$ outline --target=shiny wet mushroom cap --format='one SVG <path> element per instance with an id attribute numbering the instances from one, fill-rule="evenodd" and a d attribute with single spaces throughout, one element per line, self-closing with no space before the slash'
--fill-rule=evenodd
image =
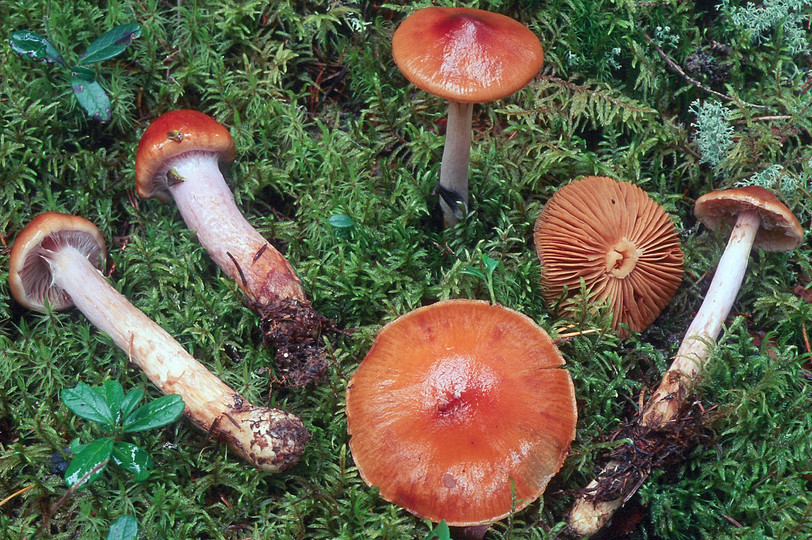
<path id="1" fill-rule="evenodd" d="M 543 63 L 543 49 L 537 36 L 521 23 L 505 15 L 472 8 L 430 7 L 415 11 L 400 24 L 393 37 L 392 50 L 394 61 L 407 79 L 416 86 L 434 95 L 456 102 L 483 103 L 504 98 L 523 88 L 538 72 Z"/>
<path id="2" fill-rule="evenodd" d="M 346 404 L 351 453 L 362 477 L 368 484 L 379 487 L 381 496 L 416 515 L 437 522 L 444 519 L 449 525 L 466 526 L 496 521 L 536 500 L 563 462 L 575 433 L 576 409 L 573 385 L 561 355 L 547 334 L 528 317 L 510 309 L 475 300 L 447 300 L 412 311 L 385 326 L 348 385 Z"/>
<path id="3" fill-rule="evenodd" d="M 652 323 L 671 299 L 681 283 L 683 255 L 674 226 L 663 208 L 637 186 L 605 177 L 584 177 L 565 186 L 556 192 L 546 205 L 536 223 L 534 236 L 536 248 L 542 267 L 542 296 L 551 307 L 567 294 L 560 307 L 567 307 L 571 296 L 579 292 L 581 278 L 594 294 L 596 301 L 608 301 L 613 313 L 612 326 L 622 338 L 627 335 L 624 325 L 634 332 L 642 331 Z"/>

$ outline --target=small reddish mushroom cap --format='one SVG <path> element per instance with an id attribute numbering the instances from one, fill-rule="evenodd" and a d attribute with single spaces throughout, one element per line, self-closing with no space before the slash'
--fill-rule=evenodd
<path id="1" fill-rule="evenodd" d="M 653 322 L 681 285 L 683 256 L 674 226 L 663 208 L 637 186 L 605 177 L 584 177 L 561 188 L 548 201 L 535 224 L 534 240 L 542 268 L 542 294 L 548 305 L 553 306 L 567 293 L 561 308 L 569 305 L 571 297 L 579 292 L 581 278 L 597 302 L 608 301 L 613 313 L 612 326 L 622 338 L 628 334 L 621 325 L 626 324 L 633 332 L 642 331 Z"/>
<path id="2" fill-rule="evenodd" d="M 577 413 L 573 386 L 562 357 L 549 336 L 528 317 L 510 309 L 475 300 L 447 300 L 411 312 L 384 326 L 347 388 L 346 405 L 351 453 L 364 481 L 379 488 L 382 497 L 421 517 L 455 526 L 469 526 L 500 519 L 536 500 L 562 464 L 574 435 Z"/>
<path id="3" fill-rule="evenodd" d="M 472 8 L 427 7 L 414 12 L 400 24 L 393 36 L 392 52 L 395 63 L 412 84 L 430 93 L 452 101 L 468 103 L 483 103 L 504 98 L 524 87 L 539 71 L 543 63 L 543 50 L 539 40 L 527 27 L 507 16 Z"/>
<path id="4" fill-rule="evenodd" d="M 209 152 L 217 154 L 221 162 L 232 162 L 236 154 L 234 142 L 227 128 L 206 114 L 191 110 L 176 110 L 164 114 L 151 123 L 143 135 L 138 146 L 135 164 L 136 186 L 138 195 L 143 198 L 155 197 L 166 203 L 171 199 L 165 174 L 171 167 L 171 160 L 191 152 Z"/>
<path id="5" fill-rule="evenodd" d="M 69 309 L 73 304 L 71 298 L 61 289 L 53 284 L 50 266 L 43 256 L 67 246 L 71 246 L 79 250 L 97 268 L 101 269 L 105 266 L 106 251 L 105 242 L 96 226 L 88 220 L 82 217 L 52 212 L 47 212 L 37 216 L 20 231 L 15 240 L 11 251 L 9 267 L 9 284 L 12 295 L 20 304 L 29 309 L 40 311 L 44 311 L 46 300 L 52 309 L 57 310 Z"/>
<path id="6" fill-rule="evenodd" d="M 699 197 L 695 203 L 694 214 L 705 226 L 714 231 L 724 228 L 730 229 L 735 225 L 738 214 L 745 211 L 756 211 L 762 220 L 754 241 L 754 245 L 766 251 L 789 251 L 800 246 L 804 236 L 803 229 L 795 216 L 773 193 L 759 186 L 747 186 L 743 187 L 712 192 Z"/>

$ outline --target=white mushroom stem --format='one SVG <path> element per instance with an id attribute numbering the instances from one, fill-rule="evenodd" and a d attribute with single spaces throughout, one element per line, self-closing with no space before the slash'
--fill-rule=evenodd
<path id="1" fill-rule="evenodd" d="M 744 211 L 739 214 L 725 250 L 720 260 L 705 298 L 690 326 L 669 369 L 664 375 L 660 385 L 645 406 L 639 422 L 643 425 L 653 427 L 663 426 L 673 419 L 682 408 L 686 399 L 691 393 L 693 385 L 704 369 L 713 344 L 720 334 L 723 323 L 730 311 L 743 281 L 753 243 L 761 223 L 760 215 L 754 211 Z M 622 465 L 616 461 L 610 461 L 599 474 L 584 490 L 584 494 L 577 499 L 569 515 L 570 527 L 576 535 L 590 536 L 596 533 L 607 524 L 617 509 L 633 495 L 639 485 L 629 484 L 628 491 L 610 501 L 596 501 L 589 496 L 598 490 L 601 478 L 607 478 Z"/>
<path id="2" fill-rule="evenodd" d="M 690 394 L 692 385 L 701 374 L 711 351 L 711 347 L 720 334 L 724 322 L 731 310 L 742 284 L 752 246 L 761 224 L 761 218 L 756 211 L 745 211 L 739 214 L 725 250 L 720 260 L 705 298 L 683 339 L 674 359 L 657 390 L 650 399 L 640 420 L 641 424 L 652 427 L 664 424 L 673 419 L 684 403 L 685 398 Z"/>
<path id="3" fill-rule="evenodd" d="M 245 218 L 236 206 L 233 195 L 219 169 L 217 156 L 209 152 L 190 152 L 177 157 L 169 163 L 168 179 L 172 196 L 188 228 L 196 233 L 198 240 L 218 266 L 235 281 L 253 303 L 260 306 L 274 304 L 283 299 L 291 299 L 308 304 L 306 295 L 291 265 Z"/>
<path id="4" fill-rule="evenodd" d="M 453 191 L 462 197 L 463 205 L 461 210 L 463 214 L 467 212 L 468 202 L 468 171 L 472 134 L 472 118 L 473 104 L 449 101 L 449 108 L 446 131 L 446 139 L 442 159 L 439 184 L 444 188 Z M 443 213 L 445 225 L 450 227 L 459 221 L 452 208 L 441 198 L 440 203 Z"/>
<path id="5" fill-rule="evenodd" d="M 301 420 L 294 415 L 281 410 L 254 406 L 209 371 L 164 330 L 129 302 L 107 282 L 98 270 L 74 247 L 64 246 L 54 251 L 43 250 L 43 255 L 51 269 L 53 283 L 67 292 L 78 309 L 101 331 L 111 336 L 113 340 L 162 392 L 169 394 L 179 394 L 185 402 L 185 415 L 202 429 L 225 441 L 233 451 L 257 468 L 271 472 L 277 472 L 290 468 L 298 462 L 308 435 Z"/>

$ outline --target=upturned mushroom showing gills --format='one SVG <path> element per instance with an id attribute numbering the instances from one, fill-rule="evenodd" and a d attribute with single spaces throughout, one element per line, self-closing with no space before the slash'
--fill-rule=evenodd
<path id="1" fill-rule="evenodd" d="M 612 312 L 612 328 L 622 337 L 627 337 L 626 325 L 633 332 L 642 331 L 652 323 L 671 299 L 681 283 L 683 256 L 674 226 L 663 208 L 637 186 L 605 177 L 583 177 L 561 188 L 548 201 L 536 222 L 534 236 L 536 250 L 542 266 L 542 295 L 548 305 L 553 307 L 561 298 L 561 310 L 572 304 L 572 296 L 579 292 L 581 278 L 596 302 L 608 302 Z"/>
<path id="2" fill-rule="evenodd" d="M 185 403 L 185 415 L 196 425 L 224 442 L 240 457 L 261 470 L 279 472 L 290 468 L 299 461 L 309 436 L 301 420 L 294 415 L 281 410 L 254 406 L 209 371 L 164 330 L 134 306 L 106 281 L 101 272 L 105 262 L 105 244 L 97 228 L 89 221 L 80 217 L 50 212 L 39 215 L 21 230 L 13 245 L 10 258 L 9 279 L 12 295 L 24 307 L 40 311 L 66 309 L 74 305 L 102 332 L 109 336 L 163 393 L 181 395 Z"/>
<path id="3" fill-rule="evenodd" d="M 349 383 L 345 400 L 352 456 L 364 481 L 380 489 L 380 496 L 418 516 L 454 526 L 470 526 L 496 521 L 536 500 L 562 465 L 575 432 L 576 410 L 573 382 L 564 367 L 564 359 L 545 331 L 524 315 L 503 307 L 476 300 L 448 300 L 414 310 L 385 326 Z"/>
<path id="4" fill-rule="evenodd" d="M 769 251 L 789 251 L 799 246 L 803 240 L 803 230 L 792 212 L 769 191 L 756 185 L 713 192 L 696 199 L 694 214 L 709 230 L 732 229 L 726 248 L 720 259 L 706 295 L 687 331 L 669 368 L 664 375 L 658 388 L 643 408 L 638 423 L 653 430 L 660 429 L 677 420 L 693 391 L 693 385 L 703 372 L 712 348 L 733 305 L 744 278 L 750 252 L 753 246 Z M 614 513 L 634 492 L 643 480 L 632 482 L 618 481 L 626 473 L 624 464 L 611 460 L 576 501 L 570 514 L 570 526 L 577 535 L 594 535 L 607 523 Z M 593 495 L 609 484 L 625 486 L 617 496 L 598 500 Z M 633 440 L 633 444 L 645 445 L 645 441 Z"/>
<path id="5" fill-rule="evenodd" d="M 446 141 L 442 159 L 439 184 L 440 202 L 446 226 L 454 225 L 468 210 L 468 168 L 470 154 L 473 104 L 503 99 L 524 87 L 539 71 L 543 63 L 543 50 L 539 40 L 527 27 L 507 16 L 471 8 L 428 7 L 415 11 L 400 24 L 393 36 L 392 51 L 394 61 L 407 79 L 418 88 L 449 101 Z"/>
<path id="6" fill-rule="evenodd" d="M 173 199 L 186 224 L 222 271 L 235 280 L 261 318 L 264 342 L 275 347 L 277 364 L 285 380 L 295 386 L 308 383 L 320 377 L 326 365 L 320 334 L 333 328 L 329 321 L 317 313 L 310 303 L 297 275 L 287 259 L 264 238 L 246 219 L 236 206 L 233 195 L 220 171 L 219 163 L 232 161 L 236 150 L 232 137 L 226 128 L 209 116 L 193 110 L 176 110 L 163 115 L 150 124 L 140 140 L 135 163 L 136 185 L 139 196 L 146 198 L 154 197 L 163 202 Z"/>

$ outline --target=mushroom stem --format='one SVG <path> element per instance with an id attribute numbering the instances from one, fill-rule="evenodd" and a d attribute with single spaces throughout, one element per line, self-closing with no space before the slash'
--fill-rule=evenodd
<path id="1" fill-rule="evenodd" d="M 468 193 L 468 171 L 472 133 L 472 118 L 473 104 L 449 101 L 449 109 L 447 121 L 446 138 L 442 159 L 439 183 L 441 187 L 454 193 L 461 197 L 461 203 L 460 208 L 453 208 L 441 197 L 440 202 L 446 227 L 453 226 L 467 211 L 469 198 Z"/>
<path id="2" fill-rule="evenodd" d="M 652 427 L 661 425 L 673 419 L 690 393 L 692 384 L 701 375 L 711 351 L 711 347 L 721 332 L 722 325 L 729 313 L 741 287 L 755 237 L 761 224 L 761 218 L 756 211 L 746 211 L 739 214 L 725 250 L 720 260 L 705 298 L 695 317 L 690 325 L 671 365 L 664 375 L 660 385 L 649 401 L 643 412 L 640 423 Z"/>
<path id="3" fill-rule="evenodd" d="M 308 435 L 301 420 L 294 415 L 281 410 L 254 406 L 204 367 L 162 328 L 135 307 L 110 285 L 79 250 L 69 245 L 52 250 L 43 249 L 42 256 L 50 266 L 54 283 L 69 295 L 78 309 L 101 331 L 111 336 L 113 340 L 162 392 L 180 394 L 186 404 L 185 413 L 191 421 L 204 430 L 225 441 L 234 452 L 259 469 L 271 472 L 279 472 L 294 466 L 300 459 Z"/>
<path id="4" fill-rule="evenodd" d="M 663 377 L 660 385 L 647 403 L 639 420 L 639 424 L 653 428 L 661 427 L 674 419 L 681 410 L 692 390 L 692 385 L 703 371 L 713 344 L 721 331 L 722 325 L 731 309 L 743 281 L 751 249 L 761 223 L 761 216 L 756 211 L 744 211 L 739 214 L 725 250 L 719 262 L 706 296 L 695 317 L 690 325 L 671 365 Z M 583 536 L 593 535 L 606 525 L 614 514 L 636 491 L 640 483 L 626 482 L 618 496 L 610 500 L 596 500 L 591 496 L 599 491 L 601 481 L 612 480 L 613 473 L 621 469 L 623 464 L 614 460 L 609 462 L 578 498 L 573 506 L 569 516 L 570 527 L 575 534 Z"/>
<path id="5" fill-rule="evenodd" d="M 304 303 L 309 302 L 299 280 L 287 259 L 266 240 L 245 218 L 236 206 L 232 192 L 227 185 L 219 168 L 217 155 L 207 152 L 193 152 L 177 158 L 169 174 L 171 178 L 170 192 L 187 226 L 196 233 L 198 240 L 218 266 L 232 278 L 245 293 L 250 301 L 257 306 L 266 306 L 278 303 L 281 299 L 291 299 Z"/>

